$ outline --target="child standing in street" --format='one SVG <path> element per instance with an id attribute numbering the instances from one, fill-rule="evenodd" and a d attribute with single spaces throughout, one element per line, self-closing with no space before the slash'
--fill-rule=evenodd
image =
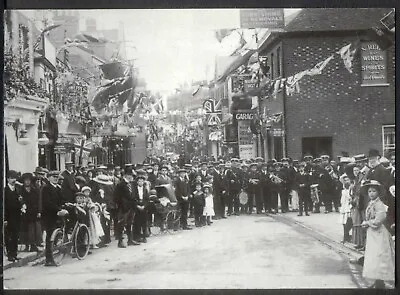
<path id="1" fill-rule="evenodd" d="M 349 232 L 352 227 L 351 210 L 352 206 L 351 204 L 352 202 L 352 198 L 350 195 L 350 189 L 351 181 L 349 177 L 345 174 L 341 176 L 341 180 L 343 184 L 343 188 L 341 194 L 341 199 L 340 204 L 341 202 L 340 213 L 340 223 L 343 224 L 343 228 L 344 232 L 342 243 L 349 242 L 350 242 L 350 236 Z"/>
<path id="2" fill-rule="evenodd" d="M 202 189 L 202 185 L 201 181 L 199 181 L 195 183 L 195 189 L 192 194 L 193 198 L 194 213 L 195 221 L 195 226 L 198 227 L 202 226 L 202 217 L 205 203 L 204 196 Z"/>
<path id="3" fill-rule="evenodd" d="M 211 225 L 212 223 L 211 218 L 215 215 L 213 201 L 213 196 L 211 192 L 211 185 L 207 183 L 203 186 L 205 200 L 205 204 L 203 212 L 203 216 L 207 217 L 206 218 L 207 225 Z"/>

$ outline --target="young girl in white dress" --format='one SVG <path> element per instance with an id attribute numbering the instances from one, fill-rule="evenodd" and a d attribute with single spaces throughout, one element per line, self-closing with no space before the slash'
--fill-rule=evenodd
<path id="1" fill-rule="evenodd" d="M 212 216 L 215 216 L 213 200 L 213 196 L 211 192 L 211 185 L 207 183 L 203 186 L 205 200 L 205 204 L 203 212 L 203 216 L 207 217 L 206 218 L 207 224 L 210 225 L 212 224 Z"/>

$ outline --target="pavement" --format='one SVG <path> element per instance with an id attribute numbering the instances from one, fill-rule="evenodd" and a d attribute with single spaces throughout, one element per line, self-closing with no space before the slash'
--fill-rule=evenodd
<path id="1" fill-rule="evenodd" d="M 308 216 L 297 216 L 297 211 L 274 215 L 250 215 L 232 216 L 227 219 L 217 220 L 209 227 L 150 237 L 148 243 L 123 249 L 117 248 L 116 241 L 106 248 L 94 250 L 92 255 L 81 261 L 67 257 L 59 268 L 47 268 L 38 263 L 37 253 L 20 253 L 26 257 L 17 262 L 4 266 L 4 284 L 8 289 L 43 288 L 79 288 L 83 289 L 100 288 L 130 288 L 173 289 L 189 288 L 193 289 L 212 288 L 267 288 L 364 288 L 374 283 L 361 278 L 362 267 L 348 263 L 351 257 L 360 257 L 362 252 L 355 250 L 350 243 L 340 244 L 343 235 L 338 213 L 334 212 L 327 214 L 321 213 Z M 46 277 L 46 281 L 37 280 L 39 274 Z M 390 289 L 394 284 L 386 284 Z"/>

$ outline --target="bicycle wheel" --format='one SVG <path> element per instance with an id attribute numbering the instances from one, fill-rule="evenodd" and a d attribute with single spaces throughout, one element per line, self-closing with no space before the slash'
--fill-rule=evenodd
<path id="1" fill-rule="evenodd" d="M 60 228 L 56 228 L 58 229 L 54 230 L 51 236 L 50 250 L 53 260 L 56 264 L 60 265 L 63 259 L 67 253 L 68 248 L 67 243 L 68 242 L 67 237 Z"/>
<path id="2" fill-rule="evenodd" d="M 176 230 L 175 225 L 175 213 L 174 211 L 170 211 L 169 213 L 168 211 L 166 218 L 165 217 L 166 225 L 166 231 L 169 233 Z"/>
<path id="3" fill-rule="evenodd" d="M 84 259 L 87 255 L 89 251 L 90 244 L 89 239 L 89 232 L 88 227 L 84 224 L 79 224 L 78 228 L 74 237 L 74 247 L 76 255 L 79 260 Z"/>

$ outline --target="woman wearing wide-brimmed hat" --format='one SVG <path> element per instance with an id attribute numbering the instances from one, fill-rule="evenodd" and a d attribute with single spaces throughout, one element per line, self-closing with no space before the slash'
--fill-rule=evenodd
<path id="1" fill-rule="evenodd" d="M 94 203 L 98 204 L 98 213 L 100 220 L 101 225 L 105 235 L 101 239 L 100 246 L 102 247 L 107 245 L 111 243 L 110 230 L 110 225 L 111 225 L 110 221 L 109 210 L 113 207 L 113 203 L 112 196 L 107 194 L 110 191 L 106 189 L 114 184 L 113 183 L 108 176 L 104 174 L 99 174 L 94 180 L 94 185 L 90 194 L 91 199 Z"/>
<path id="2" fill-rule="evenodd" d="M 368 194 L 370 201 L 366 210 L 365 220 L 361 225 L 362 227 L 367 228 L 367 236 L 364 263 L 363 272 L 363 277 L 371 279 L 375 279 L 375 283 L 370 287 L 375 288 L 384 288 L 385 286 L 384 281 L 394 281 L 395 277 L 395 250 L 393 241 L 389 232 L 385 226 L 384 223 L 387 216 L 387 206 L 381 201 L 380 197 L 384 195 L 386 189 L 377 181 L 371 180 L 365 182 L 361 188 L 361 194 Z"/>
<path id="3" fill-rule="evenodd" d="M 23 183 L 23 187 L 21 191 L 21 195 L 26 208 L 23 220 L 23 227 L 22 225 L 23 234 L 21 237 L 23 241 L 22 241 L 26 246 L 25 251 L 35 252 L 38 251 L 38 247 L 42 242 L 42 233 L 40 220 L 39 205 L 39 190 L 34 186 L 35 180 L 35 176 L 31 173 L 24 173 L 21 177 L 21 182 Z"/>

